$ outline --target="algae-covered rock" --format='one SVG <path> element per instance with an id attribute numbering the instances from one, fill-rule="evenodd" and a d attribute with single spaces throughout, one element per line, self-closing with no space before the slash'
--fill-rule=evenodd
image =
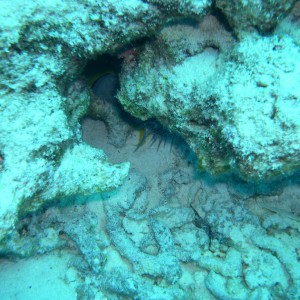
<path id="1" fill-rule="evenodd" d="M 0 203 L 1 237 L 5 236 L 8 230 L 12 230 L 17 217 L 36 210 L 48 203 L 60 197 L 69 196 L 73 194 L 86 194 L 111 189 L 120 185 L 127 175 L 129 167 L 128 163 L 113 165 L 108 162 L 106 156 L 101 150 L 92 148 L 81 142 L 78 119 L 86 110 L 88 103 L 88 91 L 77 89 L 76 98 L 70 93 L 68 99 L 60 94 L 55 89 L 45 85 L 40 92 L 20 93 L 16 92 L 3 94 L 1 98 L 1 119 L 0 126 L 2 134 L 0 140 L 1 153 L 4 161 L 4 165 L 0 175 Z"/>
<path id="2" fill-rule="evenodd" d="M 147 45 L 140 55 L 137 63 L 132 62 L 125 65 L 121 79 L 122 83 L 119 98 L 126 109 L 142 119 L 155 118 L 170 129 L 180 134 L 197 154 L 199 163 L 197 168 L 208 170 L 214 174 L 230 170 L 249 180 L 265 180 L 290 174 L 300 167 L 299 158 L 300 154 L 299 129 L 300 91 L 296 87 L 300 77 L 300 51 L 290 37 L 263 37 L 253 34 L 237 42 L 211 17 L 207 17 L 199 26 L 175 25 L 167 27 L 162 31 L 157 40 Z M 207 27 L 211 28 L 207 35 Z"/>
<path id="3" fill-rule="evenodd" d="M 228 21 L 234 30 L 239 34 L 244 31 L 248 31 L 250 30 L 257 29 L 263 34 L 268 33 L 275 28 L 278 24 L 288 13 L 292 8 L 294 4 L 297 0 L 288 0 L 284 1 L 278 0 L 266 0 L 262 1 L 252 0 L 236 0 L 232 1 L 220 0 L 216 0 L 215 4 L 226 16 Z"/>
<path id="4" fill-rule="evenodd" d="M 106 1 L 88 0 L 64 1 L 57 0 L 51 1 L 38 0 L 24 3 L 20 0 L 13 1 L 3 0 L 0 4 L 0 18 L 1 22 L 0 35 L 0 73 L 1 77 L 0 90 L 0 134 L 0 241 L 12 231 L 19 217 L 39 209 L 45 204 L 62 197 L 108 190 L 119 186 L 127 175 L 129 167 L 128 163 L 113 165 L 108 162 L 103 152 L 92 148 L 82 143 L 79 121 L 87 111 L 90 99 L 90 93 L 86 83 L 80 79 L 86 60 L 107 52 L 114 53 L 131 41 L 151 34 L 164 23 L 167 15 L 171 15 L 174 11 L 160 11 L 161 7 L 141 0 L 129 1 L 120 1 L 110 0 Z M 211 1 L 197 1 L 197 15 L 201 16 Z M 179 7 L 173 6 L 189 12 L 194 6 L 184 2 Z"/>
<path id="5" fill-rule="evenodd" d="M 1 225 L 0 240 L 13 230 L 18 217 L 33 211 L 58 198 L 75 194 L 90 193 L 112 189 L 120 185 L 127 175 L 129 167 L 128 162 L 117 165 L 110 164 L 102 151 L 82 144 L 79 120 L 87 111 L 89 103 L 89 92 L 85 83 L 77 80 L 85 62 L 80 58 L 103 52 L 118 46 L 119 40 L 125 36 L 129 39 L 139 34 L 140 28 L 145 28 L 144 24 L 135 24 L 135 18 L 142 20 L 142 15 L 149 21 L 157 13 L 151 14 L 147 5 L 138 1 L 119 7 L 110 2 L 100 3 L 93 1 L 74 1 L 70 2 L 56 1 L 47 2 L 43 1 L 28 2 L 25 6 L 21 1 L 1 1 L 1 7 L 0 70 L 1 74 L 0 127 L 1 132 L 0 141 L 1 170 L 0 177 L 0 221 Z M 119 20 L 127 15 L 130 26 Z"/>
<path id="6" fill-rule="evenodd" d="M 167 12 L 168 14 L 172 13 L 173 17 L 177 15 L 190 16 L 202 16 L 204 11 L 205 11 L 211 6 L 212 2 L 211 0 L 201 0 L 203 1 L 195 0 L 162 0 L 146 0 L 146 2 L 154 4 L 158 7 L 163 11 Z"/>
<path id="7" fill-rule="evenodd" d="M 18 217 L 35 210 L 58 198 L 80 193 L 89 193 L 111 189 L 121 184 L 128 171 L 128 163 L 111 166 L 101 150 L 96 150 L 82 143 L 79 120 L 86 114 L 91 92 L 80 76 L 87 60 L 104 53 L 116 53 L 125 45 L 139 38 L 155 34 L 169 20 L 179 17 L 193 16 L 192 24 L 174 24 L 163 29 L 156 39 L 145 47 L 140 56 L 138 65 L 136 58 L 128 60 L 122 75 L 122 88 L 119 97 L 126 109 L 142 119 L 154 117 L 184 137 L 199 156 L 199 166 L 216 173 L 231 169 L 247 178 L 269 178 L 282 173 L 290 173 L 300 167 L 297 158 L 299 154 L 297 113 L 298 107 L 298 90 L 291 88 L 291 82 L 296 84 L 299 77 L 298 69 L 299 53 L 290 38 L 269 37 L 264 39 L 256 36 L 245 37 L 238 45 L 234 40 L 212 16 L 197 25 L 198 20 L 211 9 L 212 1 L 169 1 L 149 0 L 122 1 L 108 0 L 45 1 L 39 0 L 25 4 L 20 0 L 12 1 L 4 0 L 0 3 L 1 16 L 0 41 L 0 97 L 0 189 L 0 219 L 1 225 L 0 240 L 12 230 Z M 242 1 L 234 1 L 232 6 L 218 0 L 215 5 L 224 12 L 236 32 L 255 25 L 264 32 L 274 27 L 292 6 L 294 1 L 272 7 L 271 15 L 266 18 L 256 17 L 250 23 L 253 9 L 262 9 L 249 2 L 246 10 L 240 10 Z M 273 2 L 269 0 L 262 10 L 267 11 Z M 252 95 L 240 93 L 242 88 L 252 91 Z M 244 27 L 239 29 L 240 18 Z M 228 55 L 229 49 L 234 46 L 232 53 Z"/>

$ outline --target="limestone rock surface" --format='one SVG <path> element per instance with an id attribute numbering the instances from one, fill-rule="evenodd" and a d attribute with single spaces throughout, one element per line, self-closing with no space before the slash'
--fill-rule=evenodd
<path id="1" fill-rule="evenodd" d="M 280 35 L 265 37 L 255 34 L 251 34 L 237 42 L 218 22 L 214 17 L 208 16 L 198 26 L 175 25 L 165 28 L 154 42 L 148 44 L 138 57 L 136 62 L 131 62 L 124 67 L 121 79 L 121 88 L 119 99 L 126 109 L 138 117 L 144 119 L 155 118 L 165 126 L 178 133 L 187 141 L 198 157 L 198 168 L 208 170 L 215 174 L 230 170 L 249 180 L 267 180 L 290 174 L 299 169 L 300 146 L 299 141 L 299 129 L 300 91 L 295 83 L 300 79 L 299 48 L 291 37 Z"/>
<path id="2" fill-rule="evenodd" d="M 103 152 L 92 148 L 82 142 L 79 120 L 87 113 L 90 99 L 90 91 L 87 83 L 82 80 L 81 74 L 87 60 L 104 53 L 113 53 L 131 41 L 151 34 L 164 23 L 166 15 L 179 9 L 189 12 L 197 5 L 197 15 L 201 16 L 212 1 L 196 1 L 184 2 L 178 7 L 170 2 L 171 11 L 162 11 L 159 5 L 138 0 L 134 1 L 122 1 L 110 0 L 106 1 L 90 0 L 62 1 L 58 0 L 50 1 L 37 0 L 28 2 L 3 0 L 0 4 L 0 18 L 1 22 L 0 35 L 0 73 L 1 77 L 0 90 L 0 191 L 0 241 L 13 231 L 19 216 L 38 210 L 44 205 L 59 198 L 79 194 L 86 194 L 113 189 L 122 183 L 129 171 L 129 163 L 111 165 Z"/>
<path id="3" fill-rule="evenodd" d="M 216 0 L 216 5 L 226 16 L 229 23 L 235 31 L 236 33 L 240 34 L 244 31 L 250 31 L 248 30 L 258 29 L 260 33 L 267 34 L 274 29 L 279 23 L 288 13 L 296 2 L 296 0 L 280 1 L 282 0 L 268 0 L 264 1 L 250 0 L 236 0 L 232 1 L 220 0 Z"/>

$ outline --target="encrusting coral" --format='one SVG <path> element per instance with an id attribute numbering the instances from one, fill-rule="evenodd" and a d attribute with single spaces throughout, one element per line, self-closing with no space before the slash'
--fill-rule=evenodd
<path id="1" fill-rule="evenodd" d="M 163 29 L 157 39 L 147 44 L 139 56 L 138 63 L 125 63 L 121 76 L 121 87 L 118 98 L 128 112 L 144 120 L 155 118 L 166 127 L 182 136 L 197 155 L 199 169 L 218 174 L 230 171 L 249 181 L 270 180 L 287 176 L 300 169 L 299 158 L 299 106 L 300 90 L 293 87 L 300 78 L 300 52 L 293 39 L 280 33 L 269 37 L 262 37 L 255 33 L 250 33 L 239 41 L 235 40 L 231 33 L 225 30 L 213 16 L 207 16 L 199 24 L 173 24 Z"/>
<path id="2" fill-rule="evenodd" d="M 23 216 L 65 196 L 90 193 L 112 189 L 120 185 L 128 174 L 129 163 L 113 165 L 108 162 L 102 151 L 90 147 L 82 142 L 79 121 L 86 114 L 89 104 L 90 96 L 88 84 L 80 79 L 86 60 L 107 52 L 113 53 L 129 42 L 152 33 L 162 25 L 169 12 L 160 10 L 158 5 L 138 0 L 134 1 L 95 1 L 91 0 L 63 1 L 45 1 L 39 0 L 32 2 L 12 1 L 5 0 L 0 3 L 1 16 L 0 41 L 0 71 L 1 77 L 0 94 L 1 98 L 0 105 L 1 118 L 0 123 L 0 151 L 2 159 L 0 177 L 0 224 L 0 241 L 6 242 L 5 238 L 12 232 L 19 216 Z M 205 13 L 205 8 L 212 2 L 202 0 L 196 15 L 200 16 Z M 170 6 L 176 10 L 176 1 L 170 1 Z M 189 9 L 178 14 L 189 13 Z"/>
<path id="3" fill-rule="evenodd" d="M 2 0 L 0 4 L 1 25 L 0 32 L 0 133 L 0 255 L 8 257 L 28 257 L 58 249 L 77 258 L 66 267 L 81 278 L 74 280 L 68 274 L 64 279 L 66 286 L 76 285 L 77 298 L 170 300 L 182 299 L 241 299 L 300 299 L 299 252 L 299 188 L 290 177 L 288 188 L 267 189 L 263 181 L 256 185 L 251 181 L 270 179 L 288 175 L 299 169 L 299 91 L 296 87 L 300 77 L 300 54 L 296 31 L 288 37 L 287 25 L 274 28 L 290 9 L 294 1 L 286 1 L 286 7 L 277 1 L 255 1 L 143 0 L 121 1 L 117 0 L 35 1 L 27 2 Z M 83 141 L 84 122 L 80 123 L 89 110 L 91 91 L 83 71 L 87 60 L 106 53 L 116 57 L 119 53 L 124 63 L 118 97 L 126 109 L 141 119 L 141 123 L 163 135 L 180 134 L 195 152 L 174 147 L 171 151 L 149 149 L 134 153 L 135 139 L 127 136 L 128 129 L 112 106 L 97 100 L 94 116 L 101 119 L 106 113 L 109 138 L 104 133 L 98 137 L 116 162 L 123 161 L 122 150 L 130 157 L 133 169 L 129 175 L 129 162 L 111 164 L 102 149 L 91 147 Z M 196 152 L 200 167 L 213 173 L 232 171 L 251 182 L 247 183 L 228 176 L 216 179 L 207 173 L 196 174 L 192 166 Z M 122 46 L 130 47 L 130 42 L 149 35 L 140 48 L 124 55 Z M 119 140 L 116 135 L 124 124 L 124 129 Z M 215 14 L 202 17 L 210 10 Z M 274 35 L 262 36 L 274 30 Z M 225 15 L 229 23 L 223 24 Z"/>

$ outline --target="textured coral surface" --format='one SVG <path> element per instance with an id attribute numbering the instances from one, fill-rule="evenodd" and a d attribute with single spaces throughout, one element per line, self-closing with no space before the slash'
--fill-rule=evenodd
<path id="1" fill-rule="evenodd" d="M 0 5 L 0 247 L 0 299 L 74 299 L 213 300 L 300 299 L 299 179 L 291 174 L 299 169 L 300 142 L 299 99 L 300 60 L 299 43 L 299 1 L 291 14 L 287 15 L 295 1 L 217 0 L 106 0 L 44 1 L 1 0 Z M 102 98 L 105 85 L 90 86 L 86 65 L 105 60 L 103 55 L 119 66 L 112 70 L 94 70 L 102 80 L 105 73 L 117 77 L 121 61 L 123 65 L 118 97 L 123 107 L 117 101 L 114 88 L 108 93 L 110 100 Z M 123 109 L 141 119 L 133 119 Z"/>
<path id="2" fill-rule="evenodd" d="M 114 1 L 45 1 L 38 0 L 24 5 L 23 1 L 9 1 L 5 0 L 0 3 L 1 13 L 0 62 L 1 78 L 0 93 L 1 97 L 0 108 L 1 115 L 0 128 L 1 133 L 0 142 L 1 167 L 0 182 L 0 219 L 1 225 L 0 240 L 13 231 L 17 218 L 39 209 L 48 203 L 60 198 L 76 194 L 85 194 L 113 189 L 121 184 L 128 172 L 129 164 L 123 163 L 114 166 L 109 163 L 102 151 L 92 149 L 82 142 L 79 121 L 87 111 L 90 99 L 89 88 L 80 78 L 86 59 L 109 51 L 113 52 L 134 39 L 145 36 L 159 27 L 170 12 L 160 11 L 160 6 L 139 1 L 122 2 Z M 204 1 L 195 5 L 191 2 L 179 5 L 187 7 L 180 13 L 174 2 L 169 4 L 180 14 L 188 14 L 197 6 L 197 15 L 201 15 L 210 2 Z"/>
<path id="3" fill-rule="evenodd" d="M 156 40 L 145 46 L 136 63 L 129 62 L 124 68 L 121 79 L 121 90 L 118 97 L 126 109 L 141 118 L 146 119 L 155 117 L 163 124 L 181 135 L 196 153 L 198 157 L 200 169 L 204 168 L 215 174 L 230 170 L 249 180 L 268 180 L 288 175 L 299 169 L 300 146 L 299 141 L 299 100 L 300 92 L 296 83 L 300 78 L 300 51 L 293 39 L 281 33 L 267 38 L 251 33 L 237 41 L 220 25 L 216 19 L 210 16 L 197 25 L 176 25 L 165 28 Z"/>

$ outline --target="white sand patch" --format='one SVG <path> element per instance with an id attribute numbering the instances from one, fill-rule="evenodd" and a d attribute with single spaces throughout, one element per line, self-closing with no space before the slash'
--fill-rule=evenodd
<path id="1" fill-rule="evenodd" d="M 65 278 L 68 268 L 68 262 L 71 257 L 71 255 L 66 252 L 59 252 L 62 255 L 58 255 L 57 251 L 51 254 L 19 260 L 15 262 L 5 260 L 1 260 L 0 277 L 1 286 L 0 293 L 0 299 L 5 300 L 24 300 L 30 299 L 49 300 L 58 299 L 65 300 L 76 299 L 76 291 L 72 285 L 67 285 Z"/>

